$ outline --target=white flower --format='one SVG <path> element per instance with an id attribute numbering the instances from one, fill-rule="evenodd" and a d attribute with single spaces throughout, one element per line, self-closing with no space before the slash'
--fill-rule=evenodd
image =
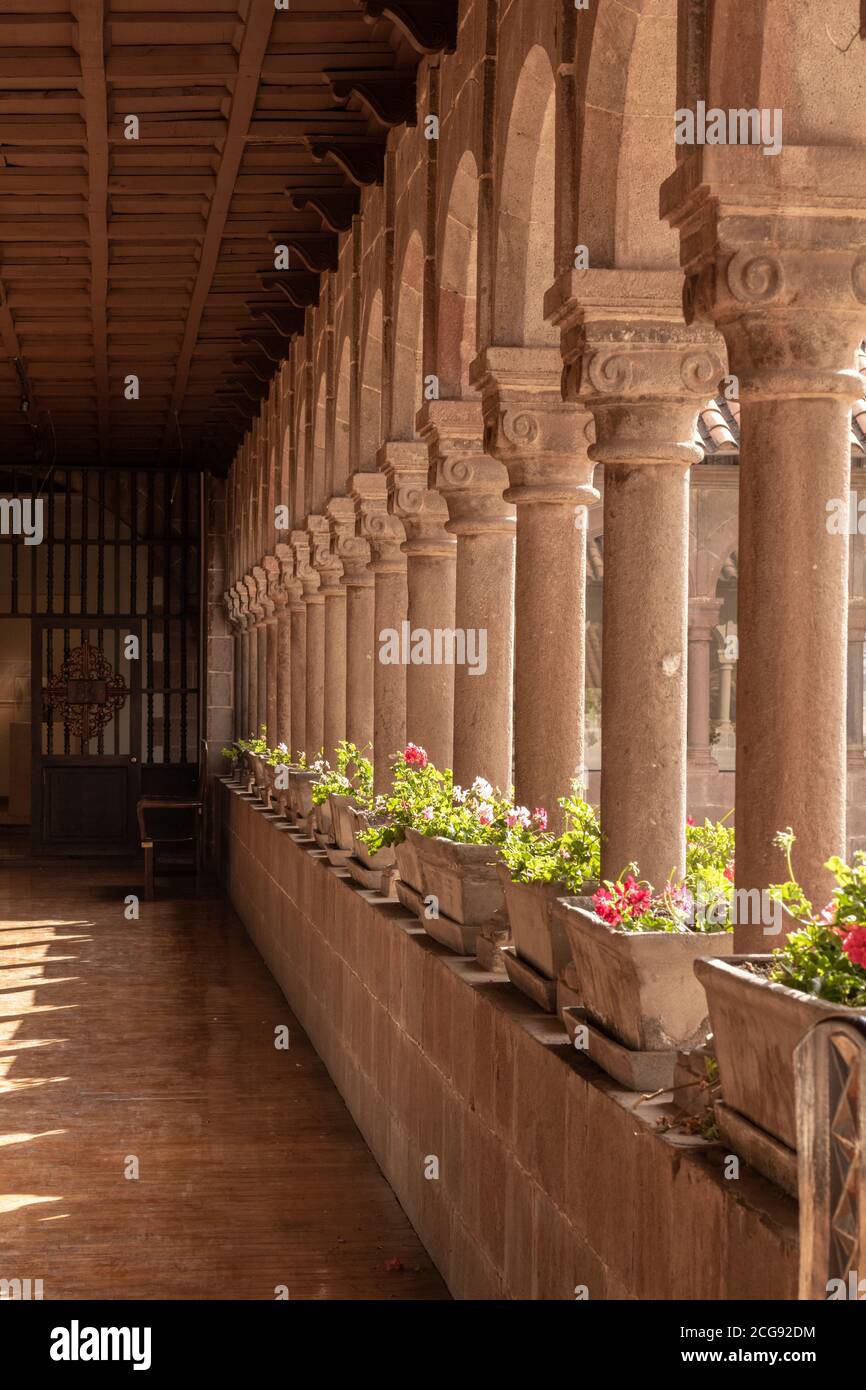
<path id="1" fill-rule="evenodd" d="M 471 790 L 485 801 L 489 801 L 492 797 L 493 791 L 491 784 L 480 776 L 473 782 Z"/>

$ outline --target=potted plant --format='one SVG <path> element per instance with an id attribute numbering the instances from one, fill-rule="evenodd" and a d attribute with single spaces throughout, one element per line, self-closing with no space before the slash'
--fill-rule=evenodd
<path id="1" fill-rule="evenodd" d="M 288 772 L 297 766 L 292 759 L 288 747 L 284 742 L 280 742 L 274 749 L 270 750 L 266 763 L 269 788 L 279 814 L 286 818 L 289 814 L 288 804 L 289 790 Z"/>
<path id="2" fill-rule="evenodd" d="M 558 836 L 547 830 L 547 812 L 541 807 L 530 813 L 526 807 L 515 807 L 506 814 L 506 833 L 500 847 L 503 863 L 498 866 L 514 947 L 505 956 L 506 971 L 514 984 L 551 1012 L 556 1006 L 556 982 L 571 958 L 563 916 L 555 911 L 559 897 L 587 895 L 598 888 L 600 833 L 596 813 L 581 796 L 579 786 L 575 782 L 570 796 L 558 800 L 564 814 L 565 830 Z"/>
<path id="3" fill-rule="evenodd" d="M 732 953 L 731 921 L 733 832 L 722 823 L 706 824 L 687 838 L 686 875 L 681 883 L 668 882 L 660 892 L 637 878 L 638 868 L 633 864 L 614 882 L 606 880 L 593 896 L 591 911 L 572 898 L 560 899 L 557 910 L 565 924 L 587 1017 L 606 1035 L 625 1048 L 642 1053 L 674 1052 L 699 1046 L 706 1034 L 706 1003 L 701 990 L 693 986 L 696 959 Z"/>
<path id="4" fill-rule="evenodd" d="M 314 823 L 317 835 L 324 847 L 337 841 L 337 826 L 335 822 L 333 799 L 338 796 L 358 807 L 371 804 L 373 792 L 373 771 L 371 761 L 364 756 L 354 743 L 343 741 L 338 744 L 336 752 L 336 768 L 327 767 L 312 785 L 311 794 L 315 814 Z M 340 850 L 352 849 L 351 843 L 344 845 L 337 844 Z"/>
<path id="5" fill-rule="evenodd" d="M 468 790 L 454 785 L 450 770 L 440 771 L 431 765 L 424 750 L 411 743 L 396 760 L 393 793 L 385 799 L 383 823 L 365 832 L 364 839 L 373 849 L 392 844 L 398 848 L 400 872 L 425 902 L 435 902 L 435 919 L 444 917 L 462 927 L 476 928 L 487 922 L 503 907 L 503 893 L 496 871 L 500 843 L 506 831 L 506 816 L 513 804 L 479 776 Z"/>
<path id="6" fill-rule="evenodd" d="M 769 894 L 795 926 L 783 945 L 768 954 L 698 962 L 694 968 L 706 992 L 724 1101 L 720 1111 L 720 1127 L 740 1131 L 735 1119 L 740 1115 L 757 1130 L 746 1157 L 770 1177 L 795 1193 L 796 1189 L 796 1122 L 793 1054 L 799 1042 L 817 1021 L 866 1009 L 866 854 L 857 851 L 850 865 L 835 856 L 826 865 L 837 881 L 830 902 L 817 913 L 797 882 L 791 861 L 795 836 L 790 828 L 777 836 L 776 842 L 787 858 L 788 881 L 770 887 Z"/>
<path id="7" fill-rule="evenodd" d="M 266 777 L 264 768 L 265 760 L 269 754 L 269 750 L 266 738 L 266 726 L 262 725 L 259 736 L 251 735 L 249 740 L 241 741 L 251 772 L 253 785 L 251 789 L 262 800 L 266 800 Z"/>

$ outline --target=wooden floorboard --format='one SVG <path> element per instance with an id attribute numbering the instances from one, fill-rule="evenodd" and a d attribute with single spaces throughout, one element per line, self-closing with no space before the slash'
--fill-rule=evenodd
<path id="1" fill-rule="evenodd" d="M 274 1299 L 276 1286 L 286 1286 L 291 1299 L 442 1299 L 448 1293 L 318 1058 L 230 907 L 218 895 L 196 900 L 182 881 L 142 908 L 139 922 L 124 919 L 123 895 L 138 890 L 127 869 L 64 863 L 36 865 L 6 862 L 0 869 L 0 1278 L 43 1279 L 44 1298 Z M 275 1029 L 281 1023 L 291 1030 L 289 1050 L 274 1048 Z M 131 1155 L 138 1160 L 138 1180 L 123 1176 Z"/>

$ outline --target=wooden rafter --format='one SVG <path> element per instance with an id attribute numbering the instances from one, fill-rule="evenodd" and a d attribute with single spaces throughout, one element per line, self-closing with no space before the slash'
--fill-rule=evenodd
<path id="1" fill-rule="evenodd" d="M 100 460 L 107 463 L 110 452 L 110 396 L 108 334 L 108 276 L 109 272 L 108 193 L 109 160 L 108 143 L 108 112 L 104 52 L 104 0 L 77 0 L 78 26 L 77 44 L 81 71 L 82 104 L 86 130 L 88 163 L 87 210 L 91 270 L 90 299 L 94 363 L 97 391 L 97 405 Z"/>

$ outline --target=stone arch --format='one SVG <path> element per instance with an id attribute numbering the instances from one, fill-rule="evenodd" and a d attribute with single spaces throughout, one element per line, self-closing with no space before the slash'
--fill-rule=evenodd
<path id="1" fill-rule="evenodd" d="M 377 290 L 370 305 L 362 338 L 363 350 L 362 355 L 359 456 L 359 468 L 363 471 L 375 471 L 377 452 L 381 442 L 382 392 L 382 353 L 383 315 L 381 290 Z"/>
<path id="2" fill-rule="evenodd" d="M 555 277 L 555 80 L 549 57 L 543 46 L 536 44 L 527 52 L 516 86 L 508 124 L 499 185 L 493 315 L 493 341 L 497 344 L 549 344 L 556 338 L 544 320 L 543 303 L 545 293 Z"/>
<path id="3" fill-rule="evenodd" d="M 576 243 L 587 247 L 590 268 L 675 268 L 679 265 L 677 237 L 659 218 L 659 187 L 675 167 L 674 116 L 677 105 L 677 0 L 655 0 L 651 6 L 626 6 L 615 0 L 599 0 L 596 8 L 581 18 L 577 58 L 579 131 Z M 582 34 L 591 31 L 591 42 L 583 43 Z"/>
<path id="4" fill-rule="evenodd" d="M 344 493 L 350 470 L 350 444 L 351 354 L 349 337 L 345 336 L 337 367 L 333 455 L 331 463 L 331 476 L 329 486 L 329 495 Z"/>
<path id="5" fill-rule="evenodd" d="M 476 354 L 476 308 L 478 241 L 478 177 L 477 164 L 471 151 L 464 151 L 452 180 L 441 239 L 437 325 L 437 370 L 440 393 L 444 398 L 461 398 L 469 389 L 469 367 Z"/>
<path id="6" fill-rule="evenodd" d="M 393 384 L 391 418 L 391 436 L 397 440 L 410 440 L 415 437 L 414 422 L 423 398 L 423 315 L 424 249 L 420 234 L 415 229 L 410 236 L 404 253 L 398 282 L 395 327 Z"/>

